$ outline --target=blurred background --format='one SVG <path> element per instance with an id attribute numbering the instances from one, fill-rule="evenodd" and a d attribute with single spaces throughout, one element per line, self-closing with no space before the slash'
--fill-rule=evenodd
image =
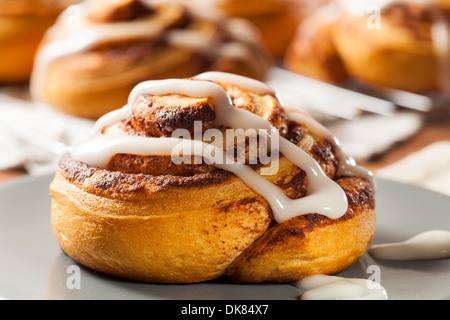
<path id="1" fill-rule="evenodd" d="M 0 184 L 27 175 L 37 175 L 54 172 L 62 148 L 88 132 L 98 117 L 125 104 L 127 95 L 136 84 L 145 80 L 192 76 L 210 70 L 225 71 L 244 75 L 266 82 L 275 88 L 286 106 L 305 110 L 331 130 L 340 141 L 345 152 L 370 169 L 379 177 L 413 184 L 450 195 L 450 1 L 324 0 L 181 0 L 177 1 L 149 0 L 0 0 Z"/>

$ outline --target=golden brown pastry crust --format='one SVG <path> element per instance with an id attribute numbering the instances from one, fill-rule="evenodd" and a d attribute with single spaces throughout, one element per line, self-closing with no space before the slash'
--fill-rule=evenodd
<path id="1" fill-rule="evenodd" d="M 298 73 L 313 77 L 320 80 L 336 84 L 342 84 L 348 77 L 348 73 L 338 52 L 334 43 L 333 34 L 335 21 L 326 22 L 326 19 L 317 14 L 317 16 L 312 16 L 303 24 L 299 27 L 295 36 L 289 46 L 284 57 L 284 64 L 287 69 Z"/>
<path id="2" fill-rule="evenodd" d="M 0 29 L 7 30 L 4 32 L 0 32 L 0 83 L 6 84 L 15 83 L 25 83 L 29 81 L 33 64 L 34 54 L 38 47 L 42 37 L 48 27 L 50 27 L 55 18 L 39 17 L 8 17 L 4 16 L 0 18 Z"/>
<path id="3" fill-rule="evenodd" d="M 435 17 L 432 8 L 415 3 L 395 2 L 382 9 L 381 13 L 381 28 L 371 28 L 367 26 L 369 16 L 352 16 L 344 13 L 339 17 L 326 24 L 316 26 L 317 31 L 312 37 L 306 38 L 300 27 L 295 39 L 291 43 L 285 59 L 286 67 L 296 72 L 322 80 L 341 84 L 348 78 L 354 78 L 368 84 L 422 93 L 439 89 L 439 64 L 431 36 L 431 30 Z"/>
<path id="4" fill-rule="evenodd" d="M 100 26 L 108 23 L 133 21 L 137 19 L 158 25 L 162 33 L 154 39 L 146 40 L 132 40 L 100 44 L 91 50 L 74 53 L 57 59 L 50 64 L 45 76 L 37 81 L 43 81 L 43 96 L 46 103 L 55 108 L 72 115 L 94 119 L 125 104 L 128 94 L 135 85 L 143 81 L 158 79 L 189 77 L 210 70 L 234 73 L 258 79 L 264 79 L 270 63 L 266 50 L 261 43 L 247 43 L 248 59 L 231 55 L 221 55 L 212 57 L 211 53 L 218 48 L 211 47 L 200 50 L 172 44 L 165 38 L 168 31 L 175 29 L 201 32 L 206 39 L 220 39 L 218 45 L 233 41 L 243 42 L 226 30 L 224 21 L 215 21 L 197 16 L 186 7 L 174 4 L 165 4 L 142 10 L 143 6 L 135 6 L 139 1 L 128 1 L 120 0 L 106 7 L 99 7 L 106 10 L 94 10 L 88 17 L 89 24 Z M 50 38 L 45 41 L 45 45 L 53 42 Z M 95 1 L 92 8 L 97 9 Z M 56 30 L 63 28 L 59 26 Z"/>
<path id="5" fill-rule="evenodd" d="M 236 106 L 260 115 L 280 129 L 280 134 L 314 157 L 328 176 L 336 180 L 344 188 L 350 207 L 343 219 L 333 220 L 314 214 L 294 218 L 280 224 L 275 223 L 269 203 L 232 173 L 203 165 L 185 164 L 176 169 L 167 157 L 120 154 L 112 158 L 107 169 L 95 168 L 74 160 L 68 155 L 63 157 L 51 186 L 52 206 L 51 218 L 53 229 L 63 251 L 80 263 L 92 269 L 116 276 L 145 282 L 188 283 L 212 280 L 227 275 L 235 282 L 261 282 L 266 281 L 287 282 L 318 273 L 336 273 L 353 264 L 365 251 L 374 233 L 375 225 L 374 191 L 367 181 L 353 177 L 336 177 L 338 163 L 336 151 L 330 142 L 318 137 L 305 126 L 288 120 L 284 111 L 274 96 L 254 94 L 232 85 L 218 83 L 225 88 Z M 291 200 L 306 196 L 308 179 L 304 171 L 281 155 L 278 172 L 265 178 L 280 188 Z M 135 126 L 127 120 L 104 129 L 103 134 L 145 135 L 145 130 L 155 119 L 150 96 L 136 103 L 132 117 L 138 117 Z M 154 107 L 159 110 L 162 104 L 175 119 L 184 115 L 178 111 L 187 104 L 192 109 L 205 107 L 210 99 L 181 97 L 177 95 L 153 98 L 159 103 Z M 174 123 L 172 118 L 166 121 L 160 120 L 158 135 L 170 135 L 164 128 Z M 142 110 L 146 100 L 148 110 Z M 254 168 L 259 173 L 261 165 Z"/>
<path id="6" fill-rule="evenodd" d="M 374 196 L 372 188 L 368 182 L 360 179 L 344 178 L 336 180 L 343 187 L 349 200 L 349 208 L 345 216 L 337 220 L 333 220 L 314 214 L 297 217 L 283 223 L 275 225 L 236 258 L 227 270 L 227 275 L 236 282 L 289 282 L 317 274 L 334 274 L 344 270 L 354 264 L 365 252 L 372 239 L 376 221 Z"/>
<path id="7" fill-rule="evenodd" d="M 0 83 L 6 84 L 15 83 L 25 83 L 29 81 L 33 65 L 34 55 L 46 31 L 55 21 L 58 15 L 68 6 L 79 1 L 73 0 L 39 0 L 35 1 L 31 0 L 6 0 L 0 2 Z"/>

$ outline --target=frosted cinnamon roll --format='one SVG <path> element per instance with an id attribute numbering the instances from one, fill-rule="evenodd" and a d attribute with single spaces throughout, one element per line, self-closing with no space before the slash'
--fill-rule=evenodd
<path id="1" fill-rule="evenodd" d="M 450 49 L 449 45 L 450 21 L 444 0 L 440 2 L 428 1 L 380 1 L 383 5 L 378 6 L 359 4 L 360 10 L 355 10 L 351 1 L 336 1 L 341 6 L 330 6 L 318 11 L 305 24 L 300 26 L 294 39 L 290 45 L 285 60 L 285 65 L 290 70 L 325 81 L 342 84 L 349 79 L 356 79 L 366 84 L 422 93 L 447 90 L 450 77 Z"/>
<path id="2" fill-rule="evenodd" d="M 27 83 L 30 77 L 35 53 L 43 36 L 46 31 L 55 21 L 58 15 L 68 7 L 80 1 L 72 0 L 2 0 L 0 3 L 0 84 Z"/>
<path id="3" fill-rule="evenodd" d="M 240 74 L 257 79 L 263 79 L 270 62 L 254 28 L 245 22 L 214 15 L 207 17 L 187 6 L 172 2 L 141 0 L 92 0 L 81 3 L 78 7 L 78 18 L 75 23 L 69 24 L 63 16 L 48 33 L 36 58 L 31 90 L 34 98 L 66 113 L 81 117 L 96 118 L 125 104 L 128 94 L 135 85 L 143 81 L 155 79 L 189 77 L 205 71 L 214 70 Z"/>
<path id="4" fill-rule="evenodd" d="M 355 163 L 341 151 L 338 141 L 322 126 L 305 114 L 287 112 L 272 89 L 261 82 L 229 73 L 209 72 L 186 79 L 154 80 L 139 84 L 131 92 L 127 105 L 100 118 L 91 134 L 70 147 L 62 158 L 50 188 L 52 199 L 51 219 L 54 233 L 65 253 L 88 268 L 121 278 L 158 283 L 192 283 L 226 277 L 235 282 L 288 282 L 318 273 L 334 274 L 350 266 L 364 254 L 373 236 L 375 228 L 375 190 L 371 173 Z"/>

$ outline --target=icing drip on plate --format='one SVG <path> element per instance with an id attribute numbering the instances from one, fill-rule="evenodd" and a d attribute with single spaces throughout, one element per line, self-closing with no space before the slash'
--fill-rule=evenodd
<path id="1" fill-rule="evenodd" d="M 369 249 L 369 254 L 376 259 L 391 260 L 402 260 L 406 261 L 411 260 L 425 260 L 450 258 L 450 231 L 440 230 L 431 230 L 419 234 L 405 241 L 400 242 L 372 245 Z"/>
<path id="2" fill-rule="evenodd" d="M 80 140 L 72 146 L 71 152 L 72 158 L 90 165 L 105 169 L 112 156 L 122 153 L 140 155 L 174 155 L 174 150 L 182 150 L 190 155 L 200 155 L 208 162 L 221 169 L 232 172 L 257 193 L 264 197 L 270 204 L 276 221 L 280 223 L 302 214 L 317 213 L 336 220 L 346 213 L 348 205 L 346 196 L 342 188 L 325 174 L 317 161 L 300 148 L 286 139 L 279 136 L 277 130 L 266 120 L 245 110 L 234 107 L 225 89 L 211 81 L 219 81 L 225 83 L 234 83 L 244 89 L 262 94 L 274 94 L 273 90 L 263 83 L 240 76 L 217 72 L 202 73 L 193 80 L 174 79 L 144 82 L 136 86 L 129 96 L 128 104 L 123 108 L 110 113 L 99 119 L 94 129 L 94 135 Z M 217 128 L 222 126 L 245 130 L 249 129 L 264 130 L 267 134 L 270 143 L 278 146 L 277 151 L 298 167 L 305 171 L 308 177 L 307 195 L 299 199 L 290 199 L 276 186 L 265 179 L 260 174 L 244 164 L 228 158 L 222 149 L 210 144 L 197 140 L 173 138 L 147 138 L 132 136 L 108 136 L 100 133 L 103 128 L 128 118 L 138 97 L 146 94 L 156 95 L 177 94 L 193 97 L 210 97 L 213 101 L 214 111 L 216 115 L 215 124 Z M 364 171 L 339 153 L 345 163 L 341 165 L 341 173 L 352 176 L 359 175 L 370 180 L 371 176 L 368 171 Z M 312 125 L 313 121 L 293 115 L 294 120 L 307 121 L 312 130 L 316 130 L 326 138 L 333 137 L 322 127 Z M 330 139 L 338 147 L 337 139 Z M 280 159 L 272 158 L 272 162 Z"/>
<path id="3" fill-rule="evenodd" d="M 361 279 L 345 278 L 337 276 L 321 275 L 315 275 L 303 279 L 292 284 L 303 291 L 301 298 L 303 300 L 386 300 L 388 297 L 385 288 L 378 283 L 367 279 Z M 450 258 L 450 231 L 444 230 L 431 230 L 419 234 L 405 241 L 375 245 L 371 246 L 368 251 L 371 256 L 376 259 L 401 261 L 422 260 L 433 260 Z"/>
<path id="4" fill-rule="evenodd" d="M 303 279 L 293 284 L 300 289 L 306 290 L 301 296 L 301 300 L 387 300 L 387 294 L 385 288 L 378 283 L 371 280 L 365 279 L 345 278 L 336 276 L 320 275 L 315 275 Z"/>

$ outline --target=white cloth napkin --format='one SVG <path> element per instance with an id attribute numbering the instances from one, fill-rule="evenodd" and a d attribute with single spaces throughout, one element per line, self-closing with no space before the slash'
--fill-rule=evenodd
<path id="1" fill-rule="evenodd" d="M 327 126 L 332 133 L 337 137 L 341 144 L 344 151 L 358 161 L 367 161 L 377 155 L 379 155 L 386 151 L 396 144 L 407 139 L 417 132 L 422 125 L 422 117 L 416 113 L 402 112 L 386 116 L 371 114 L 366 115 L 350 120 L 335 121 Z"/>
<path id="2" fill-rule="evenodd" d="M 50 170 L 54 170 L 56 163 L 64 146 L 69 145 L 78 137 L 87 133 L 93 125 L 92 121 L 67 116 L 59 113 L 44 106 L 33 104 L 24 100 L 4 93 L 0 93 L 0 170 L 4 170 L 16 168 L 24 168 L 30 175 L 36 175 Z"/>
<path id="3" fill-rule="evenodd" d="M 450 196 L 450 141 L 440 141 L 432 144 L 404 158 L 393 164 L 376 171 L 375 174 L 378 177 L 416 185 Z"/>

